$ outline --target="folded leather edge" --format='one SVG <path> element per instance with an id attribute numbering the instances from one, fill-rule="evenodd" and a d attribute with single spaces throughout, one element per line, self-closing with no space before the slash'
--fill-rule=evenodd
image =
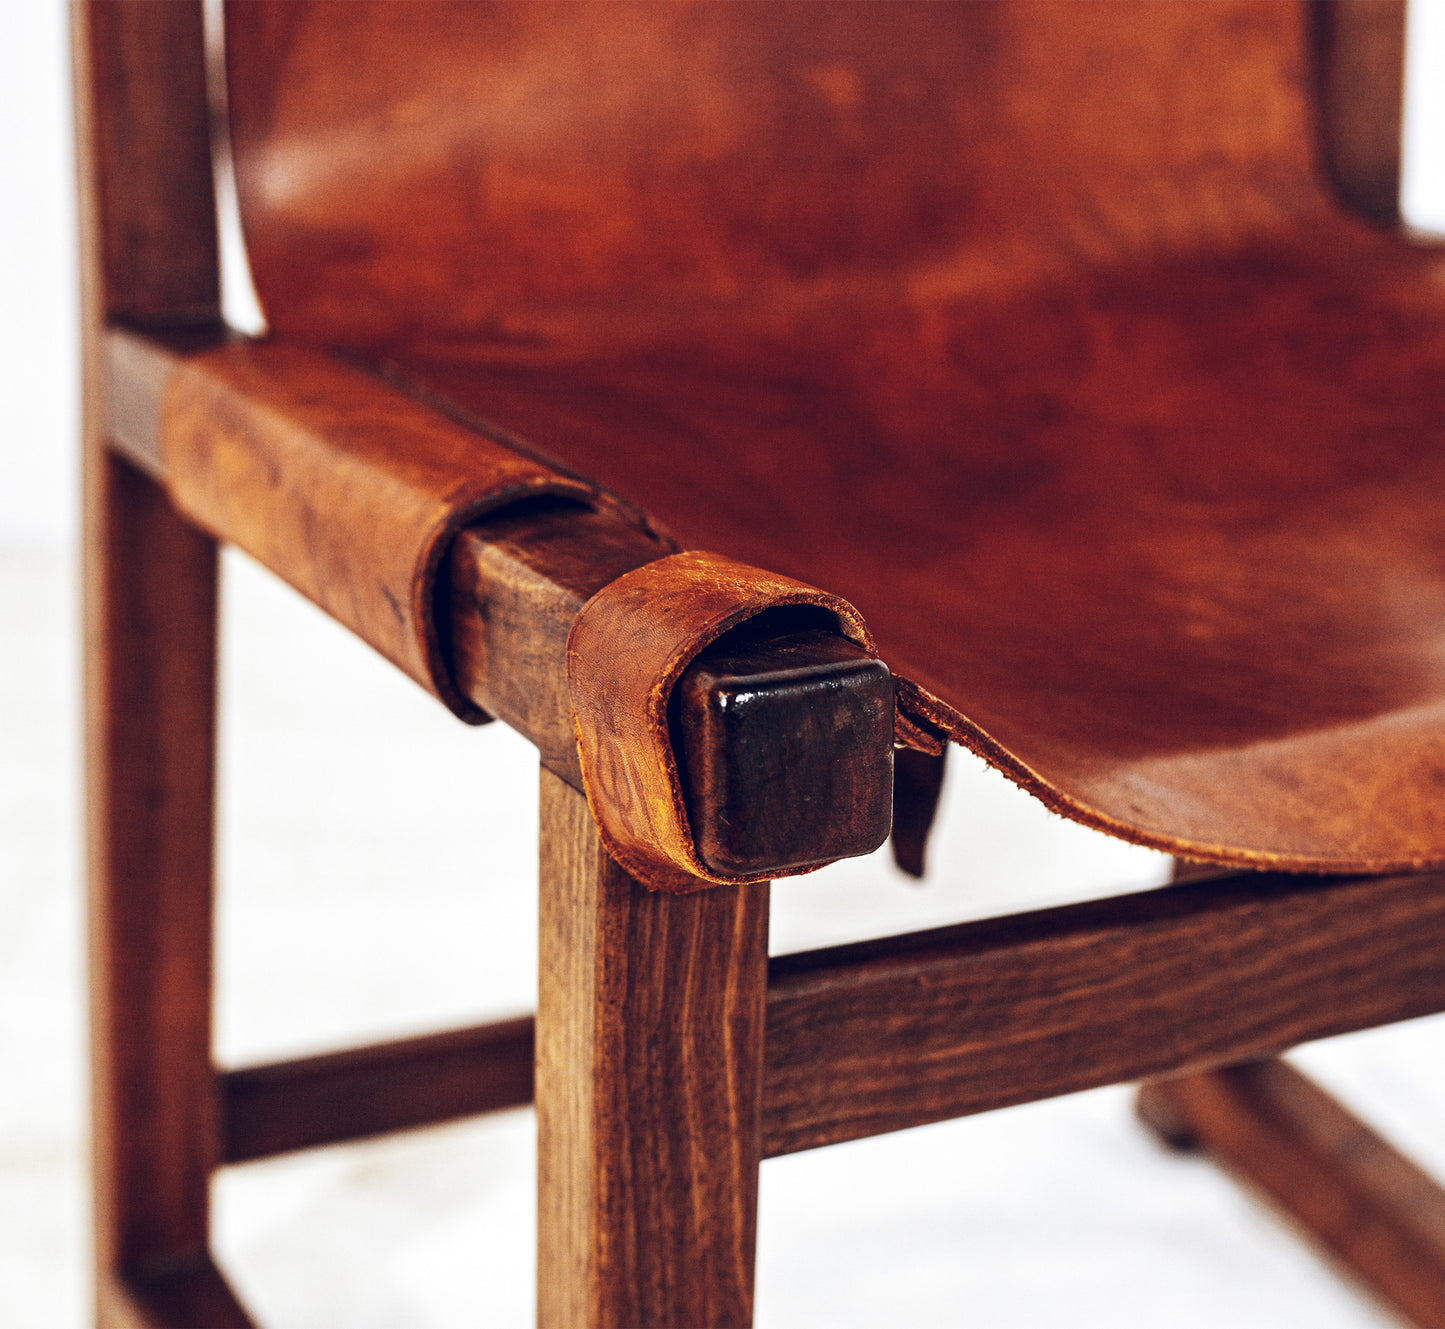
<path id="1" fill-rule="evenodd" d="M 161 447 L 166 481 L 174 504 L 200 526 L 246 551 L 380 652 L 468 723 L 489 718 L 454 685 L 435 613 L 439 568 L 451 538 L 480 514 L 533 496 L 560 495 L 596 505 L 598 490 L 441 415 L 364 372 L 319 352 L 268 342 L 229 344 L 193 357 L 173 376 L 161 410 Z"/>
<path id="2" fill-rule="evenodd" d="M 567 670 L 585 792 L 605 846 L 630 875 L 652 889 L 683 893 L 721 884 L 742 884 L 810 870 L 803 868 L 747 875 L 716 873 L 700 860 L 689 824 L 669 722 L 669 702 L 675 684 L 695 657 L 723 634 L 770 608 L 812 604 L 833 614 L 842 633 L 873 654 L 876 648 L 859 612 L 845 600 L 804 583 L 704 551 L 687 551 L 654 561 L 616 579 L 586 602 L 572 627 L 567 645 Z"/>

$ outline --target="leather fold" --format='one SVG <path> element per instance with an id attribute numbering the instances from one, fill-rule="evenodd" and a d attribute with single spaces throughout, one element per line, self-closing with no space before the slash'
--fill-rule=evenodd
<path id="1" fill-rule="evenodd" d="M 596 489 L 447 417 L 373 376 L 322 353 L 273 342 L 235 343 L 195 357 L 175 375 L 163 405 L 161 436 L 164 471 L 173 502 L 195 523 L 246 551 L 380 652 L 467 722 L 482 723 L 487 716 L 459 691 L 450 675 L 436 612 L 438 572 L 448 543 L 460 528 L 484 513 L 535 495 L 559 495 L 591 502 Z"/>
<path id="2" fill-rule="evenodd" d="M 695 657 L 720 636 L 766 610 L 791 605 L 815 605 L 835 615 L 840 632 L 874 654 L 874 643 L 859 612 L 845 600 L 804 583 L 707 552 L 691 550 L 654 561 L 613 581 L 585 603 L 570 632 L 567 653 L 568 680 L 586 796 L 607 849 L 633 877 L 654 890 L 684 893 L 719 884 L 740 884 L 809 870 L 738 876 L 714 872 L 699 857 L 689 824 L 669 720 L 669 702 L 675 685 Z"/>

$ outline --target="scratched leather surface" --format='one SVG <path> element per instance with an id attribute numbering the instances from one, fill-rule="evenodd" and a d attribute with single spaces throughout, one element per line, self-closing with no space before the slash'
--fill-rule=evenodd
<path id="1" fill-rule="evenodd" d="M 232 106 L 243 214 L 258 289 L 276 335 L 381 359 L 645 507 L 680 538 L 841 594 L 861 611 L 900 683 L 900 706 L 983 754 L 1059 811 L 1137 841 L 1189 855 L 1319 870 L 1368 870 L 1445 861 L 1445 282 L 1441 262 L 1340 216 L 1315 171 L 1306 9 L 1289 3 L 667 6 L 465 5 L 244 5 L 231 10 Z"/>

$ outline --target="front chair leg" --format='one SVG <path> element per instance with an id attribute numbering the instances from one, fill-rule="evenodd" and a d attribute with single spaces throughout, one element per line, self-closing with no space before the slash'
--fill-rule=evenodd
<path id="1" fill-rule="evenodd" d="M 539 1322 L 545 1329 L 745 1326 L 751 1324 L 760 1132 L 761 1058 L 767 959 L 768 885 L 714 887 L 683 896 L 649 891 L 635 882 L 606 854 L 583 795 L 544 768 L 541 792 L 541 966 L 537 1029 L 536 1094 L 539 1152 Z"/>
<path id="2" fill-rule="evenodd" d="M 217 1107 L 211 1058 L 213 753 L 215 689 L 216 549 L 213 541 L 180 518 L 156 483 L 122 461 L 97 450 L 92 456 L 87 486 L 87 697 L 92 1035 L 92 1129 L 97 1319 L 103 1326 L 246 1326 L 250 1323 L 208 1254 L 208 1181 L 219 1159 Z"/>

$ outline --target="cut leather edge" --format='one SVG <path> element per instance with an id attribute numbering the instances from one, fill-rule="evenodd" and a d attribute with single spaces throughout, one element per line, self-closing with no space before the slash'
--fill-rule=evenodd
<path id="1" fill-rule="evenodd" d="M 689 821 L 669 722 L 669 704 L 675 684 L 696 656 L 723 634 L 772 608 L 812 605 L 832 614 L 842 634 L 875 655 L 875 645 L 859 612 L 844 599 L 806 584 L 704 551 L 687 551 L 656 560 L 614 580 L 585 603 L 568 636 L 567 671 L 585 793 L 605 847 L 630 875 L 651 889 L 683 894 L 717 885 L 738 885 L 809 872 L 815 865 L 749 874 L 728 874 L 711 870 L 698 855 Z"/>
<path id="2" fill-rule="evenodd" d="M 1120 819 L 1058 788 L 961 712 L 901 673 L 894 672 L 895 706 L 928 733 L 935 733 L 973 753 L 1056 815 L 1130 843 L 1192 861 L 1251 871 L 1318 875 L 1381 875 L 1445 869 L 1445 855 L 1354 857 L 1323 857 L 1196 840 L 1156 831 Z"/>

